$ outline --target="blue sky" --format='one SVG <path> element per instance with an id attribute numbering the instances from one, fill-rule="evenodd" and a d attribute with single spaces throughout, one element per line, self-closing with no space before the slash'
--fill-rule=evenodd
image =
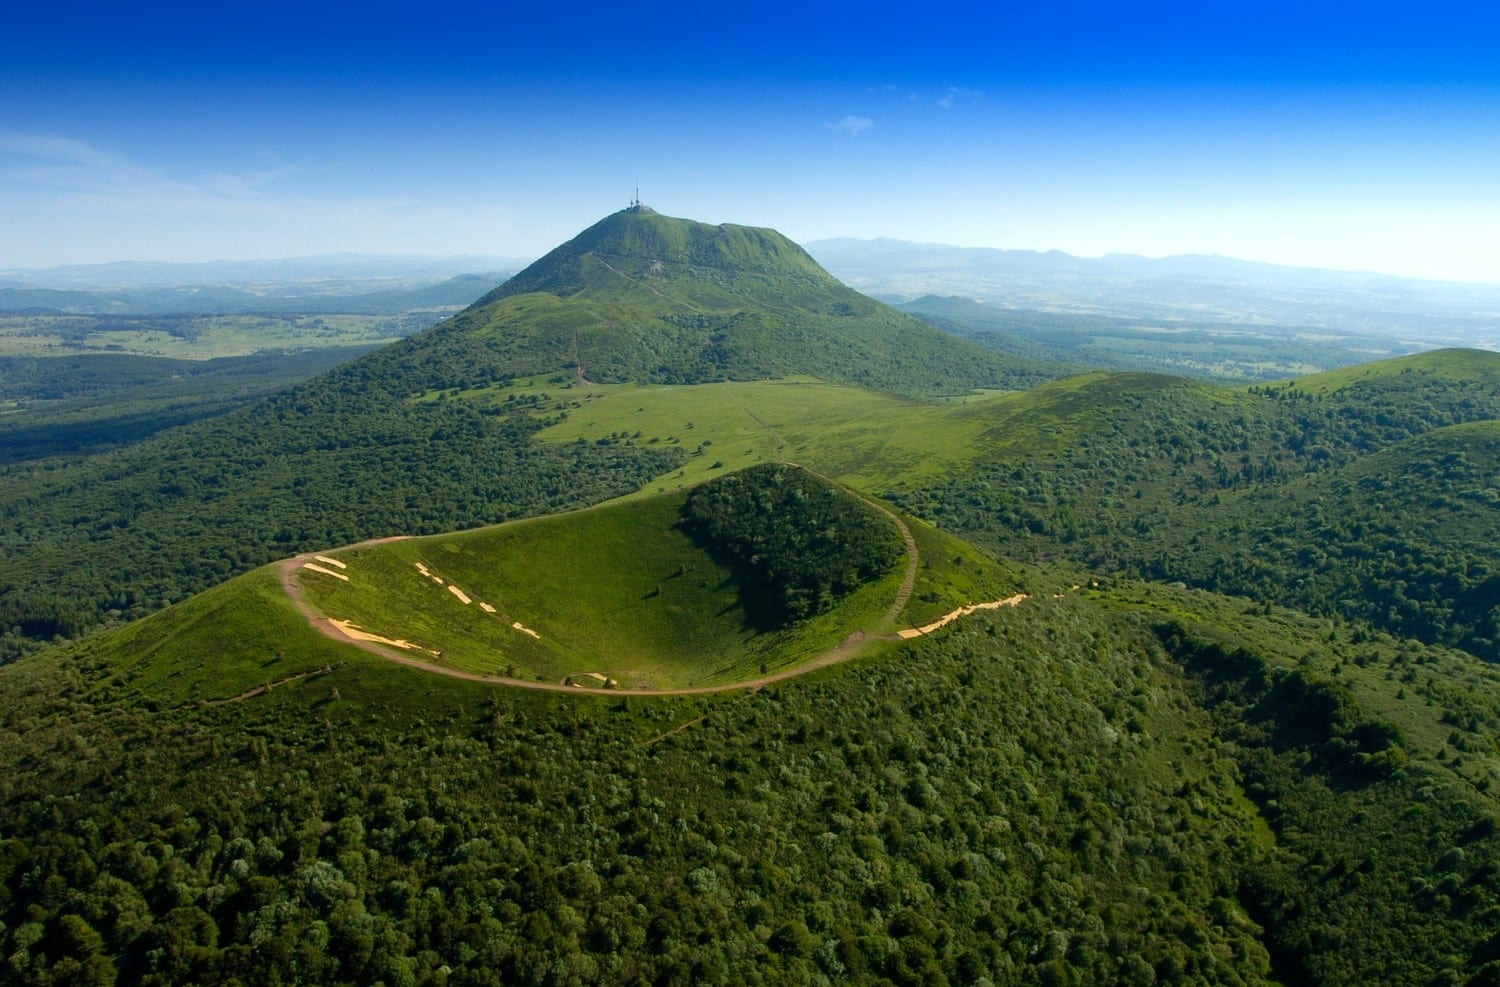
<path id="1" fill-rule="evenodd" d="M 1500 282 L 1500 15 L 1479 3 L 1022 3 L 1001 11 L 975 5 L 767 4 L 729 11 L 670 4 L 464 6 L 436 0 L 419 5 L 165 4 L 129 6 L 57 0 L 9 12 L 0 61 L 0 268 L 131 259 L 194 260 L 298 256 L 337 251 L 535 256 L 627 202 L 639 180 L 643 200 L 669 215 L 776 227 L 799 241 L 847 235 L 1080 253 L 1213 253 L 1284 263 Z"/>

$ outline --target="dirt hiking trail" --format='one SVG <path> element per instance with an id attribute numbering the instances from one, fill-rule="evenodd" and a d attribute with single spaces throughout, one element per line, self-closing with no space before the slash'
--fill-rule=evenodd
<path id="1" fill-rule="evenodd" d="M 316 612 L 304 598 L 298 573 L 306 564 L 330 552 L 326 549 L 291 557 L 279 563 L 281 588 L 311 626 L 324 636 L 410 668 L 466 681 L 551 692 L 627 696 L 683 696 L 759 690 L 765 687 L 847 661 L 863 651 L 868 642 L 909 639 L 927 633 L 975 610 L 1015 605 L 1025 599 L 1024 594 L 1005 600 L 961 608 L 926 626 L 875 637 L 856 630 L 837 645 L 794 667 L 739 682 L 659 689 L 627 687 L 590 687 L 467 672 L 427 662 L 387 646 L 380 641 L 352 637 L 338 625 L 342 623 Z M 912 596 L 920 562 L 916 541 L 909 527 L 893 510 L 855 491 L 848 491 L 892 520 L 903 538 L 907 560 L 905 576 L 883 622 L 894 624 Z M 401 540 L 410 536 L 394 536 L 368 540 L 345 548 L 362 548 Z"/>

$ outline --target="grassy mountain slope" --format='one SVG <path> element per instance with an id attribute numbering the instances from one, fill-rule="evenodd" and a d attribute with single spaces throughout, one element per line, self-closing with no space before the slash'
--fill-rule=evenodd
<path id="1" fill-rule="evenodd" d="M 1378 625 L 1450 644 L 1464 643 L 1493 658 L 1481 587 L 1496 553 L 1494 507 L 1483 493 L 1482 464 L 1491 461 L 1488 427 L 1462 429 L 1423 445 L 1416 438 L 1456 424 L 1500 420 L 1500 355 L 1470 351 L 1442 351 L 1273 386 L 1234 391 L 1168 378 L 1119 375 L 1066 381 L 1038 391 L 1048 402 L 1024 405 L 1005 427 L 987 434 L 983 454 L 942 482 L 890 493 L 901 506 L 1012 557 L 1036 560 L 1069 558 L 1167 580 L 1186 580 L 1231 592 L 1264 593 L 1279 602 L 1373 620 Z M 1469 494 L 1452 525 L 1431 506 L 1456 493 L 1447 484 L 1459 481 Z M 1377 472 L 1394 492 L 1408 468 L 1416 472 L 1405 492 L 1371 495 Z M 1348 524 L 1379 538 L 1380 549 L 1349 543 Z M 1346 488 L 1353 492 L 1319 507 L 1319 497 Z M 1472 447 L 1477 473 L 1457 466 Z M 1375 568 L 1345 565 L 1364 552 Z M 1367 593 L 1360 576 L 1380 579 Z M 1439 519 L 1437 525 L 1418 516 L 1425 510 Z M 1453 453 L 1454 473 L 1441 464 Z M 1409 522 L 1383 517 L 1387 509 Z"/>
<path id="2" fill-rule="evenodd" d="M 364 632 L 415 643 L 412 655 L 428 663 L 493 675 L 650 689 L 745 681 L 765 671 L 778 671 L 835 646 L 854 632 L 891 633 L 887 613 L 905 575 L 906 557 L 893 521 L 816 479 L 814 486 L 845 502 L 884 535 L 875 559 L 881 570 L 839 599 L 835 608 L 793 621 L 784 620 L 782 599 L 748 578 L 735 563 L 687 527 L 686 495 L 678 493 L 455 535 L 416 539 L 324 553 L 348 567 L 298 571 L 303 593 L 320 614 L 355 622 Z M 817 530 L 834 522 L 802 517 L 787 509 L 750 517 L 758 528 L 775 519 L 798 530 Z M 957 549 L 937 536 L 939 571 Z M 774 563 L 781 570 L 794 569 L 804 558 L 784 558 Z M 700 496 L 734 479 L 728 477 L 695 491 Z M 970 600 L 950 597 L 943 600 L 951 610 Z"/>
<path id="3" fill-rule="evenodd" d="M 629 492 L 682 460 L 679 451 L 546 445 L 530 441 L 539 424 L 524 415 L 489 414 L 458 403 L 407 405 L 350 374 L 346 367 L 237 411 L 160 435 L 135 446 L 72 463 L 46 461 L 5 468 L 5 495 L 0 501 L 0 622 L 13 649 L 31 640 L 74 634 L 109 617 L 137 616 L 192 594 L 241 571 L 305 548 L 342 544 L 377 535 L 442 531 L 579 506 Z"/>
<path id="4" fill-rule="evenodd" d="M 76 462 L 0 467 L 0 655 L 12 655 L 58 635 L 70 636 L 103 620 L 137 616 L 268 560 L 307 548 L 393 533 L 433 533 L 574 507 L 631 492 L 685 464 L 685 452 L 677 449 L 536 444 L 536 401 L 484 406 L 429 398 L 536 370 L 563 371 L 566 384 L 582 356 L 584 373 L 620 379 L 702 379 L 811 373 L 913 393 L 966 391 L 971 383 L 1023 383 L 1036 378 L 1029 370 L 1014 378 L 1001 361 L 843 288 L 778 233 L 739 227 L 708 227 L 640 210 L 607 217 L 463 315 L 249 407 L 160 435 L 126 449 Z"/>
<path id="5" fill-rule="evenodd" d="M 910 983 L 1053 980 L 1234 983 L 1460 979 L 1495 959 L 1489 916 L 1500 906 L 1493 730 L 1500 721 L 1500 677 L 1464 656 L 1234 599 L 1126 582 L 1086 593 L 1068 591 L 1066 571 L 1020 573 L 1034 597 L 1017 608 L 974 614 L 932 635 L 760 693 L 682 698 L 551 696 L 457 681 L 398 666 L 314 634 L 263 569 L 125 629 L 0 669 L 0 814 L 6 963 L 21 982 L 68 975 L 73 962 L 133 979 L 352 982 L 551 983 L 560 969 L 586 982 L 730 978 L 748 962 L 775 983 L 825 976 Z"/>
<path id="6" fill-rule="evenodd" d="M 482 347 L 497 377 L 575 371 L 596 382 L 641 381 L 683 383 L 807 374 L 907 394 L 961 393 L 974 386 L 1024 386 L 1045 378 L 1045 370 L 955 339 L 845 287 L 823 271 L 803 250 L 774 231 L 729 225 L 713 226 L 665 217 L 642 207 L 613 214 L 537 261 L 432 334 L 413 339 L 400 359 L 420 361 L 425 351 L 459 337 Z"/>
<path id="7" fill-rule="evenodd" d="M 176 669 L 207 639 L 186 631 L 142 663 L 140 639 L 106 638 L 0 669 L 0 700 L 12 730 L 0 735 L 4 947 L 12 976 L 25 981 L 118 970 L 124 979 L 460 983 L 626 982 L 730 979 L 752 967 L 771 982 L 804 982 L 819 975 L 927 983 L 1081 976 L 1100 981 L 1175 979 L 1257 984 L 1269 970 L 1257 927 L 1234 900 L 1240 867 L 1259 853 L 1263 838 L 1223 759 L 1184 755 L 1208 747 L 1209 731 L 1147 635 L 1117 634 L 1106 617 L 1079 601 L 1046 599 L 1011 611 L 977 614 L 932 638 L 800 682 L 746 695 L 656 700 L 533 695 L 438 678 L 362 655 L 329 662 L 330 642 L 287 634 L 280 657 L 238 635 L 218 639 L 225 668 L 257 666 L 265 680 L 333 667 L 232 703 L 168 706 Z M 223 628 L 256 628 L 269 612 L 252 594 L 252 609 Z M 156 692 L 157 712 L 147 714 L 143 682 Z"/>

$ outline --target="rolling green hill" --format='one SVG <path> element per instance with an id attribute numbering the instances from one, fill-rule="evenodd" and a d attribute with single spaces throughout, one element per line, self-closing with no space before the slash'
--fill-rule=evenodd
<path id="1" fill-rule="evenodd" d="M 647 448 L 618 443 L 561 446 L 532 437 L 572 401 L 546 391 L 580 383 L 583 375 L 635 382 L 810 374 L 924 396 L 967 391 L 975 383 L 1019 385 L 1040 379 L 1034 371 L 949 337 L 844 288 L 778 233 L 744 227 L 709 227 L 636 209 L 606 218 L 455 318 L 254 404 L 88 460 L 0 466 L 0 656 L 12 656 L 57 636 L 71 636 L 105 621 L 137 617 L 235 574 L 299 550 L 383 535 L 437 533 L 580 506 L 637 491 L 688 466 L 689 453 L 670 444 Z M 456 400 L 480 385 L 515 379 L 537 371 L 526 394 L 499 404 Z"/>
<path id="2" fill-rule="evenodd" d="M 1459 646 L 1491 661 L 1500 661 L 1500 567 L 1494 550 L 1500 540 L 1500 421 L 1486 421 L 1440 428 L 1369 455 L 1345 467 L 1279 485 L 1229 493 L 1196 523 L 1215 532 L 1213 539 L 1186 529 L 1164 547 L 1159 569 L 1193 581 L 1360 619 L 1408 637 Z"/>
<path id="3" fill-rule="evenodd" d="M 952 337 L 847 288 L 823 271 L 804 251 L 775 231 L 730 225 L 714 226 L 666 217 L 642 207 L 613 214 L 537 261 L 437 330 L 391 350 L 392 358 L 417 365 L 461 339 L 476 361 L 468 377 L 479 380 L 564 372 L 599 382 L 693 383 L 807 375 L 911 395 L 963 393 L 973 387 L 1021 387 L 1046 379 L 1049 369 L 1019 358 L 1006 357 Z M 424 387 L 452 386 L 453 380 L 426 378 Z"/>
<path id="4" fill-rule="evenodd" d="M 0 510 L 0 631 L 17 659 L 0 671 L 0 980 L 20 983 L 701 983 L 1493 983 L 1500 974 L 1500 676 L 1494 665 L 1500 355 L 1447 350 L 1271 385 L 1231 388 L 1157 374 L 1088 373 L 1003 393 L 973 350 L 846 294 L 775 233 L 686 223 L 638 209 L 607 218 L 456 319 L 247 407 L 102 455 L 4 466 Z M 48 646 L 103 620 L 118 625 Z"/>
<path id="5" fill-rule="evenodd" d="M 785 669 L 834 648 L 851 635 L 890 635 L 908 558 L 895 522 L 852 496 L 791 467 L 774 467 L 770 478 L 736 473 L 693 490 L 461 534 L 406 540 L 323 553 L 295 572 L 302 593 L 316 612 L 385 639 L 402 641 L 405 653 L 427 664 L 491 675 L 593 686 L 661 688 L 732 683 Z M 730 533 L 703 525 L 700 502 L 721 500 L 748 486 L 786 491 L 774 511 L 735 512 L 747 525 Z M 921 583 L 924 594 L 935 588 L 959 546 L 934 533 L 936 568 L 929 566 Z M 993 565 L 978 561 L 976 576 L 988 573 L 997 599 L 1013 594 Z M 973 600 L 939 592 L 933 600 L 953 609 Z M 869 539 L 853 555 L 848 534 L 860 531 Z M 793 544 L 777 543 L 788 531 L 800 536 Z M 740 563 L 755 558 L 753 571 Z"/>
<path id="6" fill-rule="evenodd" d="M 1488 498 L 1485 470 L 1493 458 L 1492 422 L 1500 419 L 1500 353 L 1437 351 L 1270 386 L 1231 390 L 1164 377 L 1117 375 L 1077 378 L 1033 390 L 1002 428 L 983 433 L 983 452 L 939 482 L 887 492 L 902 508 L 1015 559 L 1084 561 L 1100 569 L 1267 597 L 1285 605 L 1336 613 L 1430 641 L 1468 647 L 1496 661 L 1488 583 L 1495 555 L 1496 507 Z"/>

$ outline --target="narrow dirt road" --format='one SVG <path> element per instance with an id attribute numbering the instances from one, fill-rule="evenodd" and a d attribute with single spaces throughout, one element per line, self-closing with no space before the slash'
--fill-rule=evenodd
<path id="1" fill-rule="evenodd" d="M 792 668 L 744 681 L 703 686 L 659 689 L 584 687 L 467 672 L 430 663 L 372 641 L 355 640 L 341 632 L 332 619 L 316 612 L 305 600 L 298 573 L 304 563 L 319 553 L 308 552 L 280 562 L 280 580 L 284 592 L 313 628 L 328 638 L 359 648 L 395 663 L 430 673 L 467 681 L 550 692 L 632 696 L 683 696 L 759 690 L 767 686 L 816 671 L 848 660 L 860 652 L 872 640 L 899 641 L 898 633 L 871 639 L 863 630 L 852 633 L 837 645 Z M 885 617 L 885 622 L 893 624 L 907 604 L 914 589 L 920 558 L 914 536 L 907 525 L 893 510 L 851 489 L 853 494 L 890 518 L 897 526 L 904 542 L 907 558 L 906 572 L 894 600 Z M 401 540 L 407 535 L 368 540 L 347 548 L 365 547 Z M 832 484 L 836 481 L 809 470 Z"/>

